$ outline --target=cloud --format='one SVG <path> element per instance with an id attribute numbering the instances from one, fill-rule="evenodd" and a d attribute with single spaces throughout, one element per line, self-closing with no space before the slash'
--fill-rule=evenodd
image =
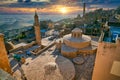
<path id="1" fill-rule="evenodd" d="M 42 6 L 43 7 L 47 5 L 49 6 L 50 5 L 57 5 L 55 4 L 59 5 L 74 6 L 82 6 L 83 1 L 86 3 L 87 3 L 88 6 L 93 5 L 102 5 L 100 4 L 104 5 L 108 5 L 109 6 L 110 4 L 110 7 L 113 3 L 113 6 L 118 6 L 120 4 L 120 0 L 4 0 L 0 0 L 1 4 L 0 2 L 0 7 L 41 7 Z M 117 5 L 114 5 L 115 4 Z"/>
<path id="2" fill-rule="evenodd" d="M 8 13 L 34 13 L 36 9 L 37 9 L 37 12 L 41 14 L 61 14 L 61 13 L 60 9 L 64 7 L 67 9 L 67 13 L 69 14 L 78 13 L 82 11 L 82 7 L 77 6 L 75 7 L 68 6 L 60 5 L 56 5 L 47 7 L 44 8 L 0 8 L 0 12 L 1 10 L 0 14 L 1 12 Z"/>
<path id="3" fill-rule="evenodd" d="M 51 0 L 0 0 L 0 2 L 5 3 L 7 3 L 12 2 L 10 3 L 14 2 L 12 3 L 17 2 L 49 2 Z"/>
<path id="4" fill-rule="evenodd" d="M 19 13 L 27 13 L 31 12 L 29 13 L 35 12 L 33 11 L 37 8 L 40 8 L 39 12 L 44 13 L 44 14 L 47 13 L 55 13 L 55 12 L 57 13 L 59 7 L 60 7 L 64 6 L 68 8 L 69 13 L 76 12 L 74 13 L 80 12 L 82 11 L 83 1 L 83 0 L 19 0 L 20 1 L 16 0 L 0 0 L 1 4 L 0 2 L 0 14 L 1 12 L 14 13 L 12 12 Z M 85 2 L 86 3 L 87 11 L 89 8 L 89 10 L 93 9 L 92 10 L 99 8 L 115 8 L 119 6 L 120 5 L 120 1 L 118 0 L 84 0 Z"/>
<path id="5" fill-rule="evenodd" d="M 15 7 L 20 8 L 35 8 L 44 7 L 50 3 L 46 2 L 31 2 L 27 3 L 29 2 L 26 2 L 22 3 L 10 3 L 4 4 L 0 4 L 0 7 L 9 7 L 7 8 L 12 7 L 10 8 L 14 7 L 13 8 Z"/>

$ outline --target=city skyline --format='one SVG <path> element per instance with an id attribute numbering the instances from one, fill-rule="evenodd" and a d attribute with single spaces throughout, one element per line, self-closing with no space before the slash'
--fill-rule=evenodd
<path id="1" fill-rule="evenodd" d="M 120 1 L 118 0 L 0 0 L 1 1 L 0 6 L 0 13 L 34 13 L 34 12 L 37 8 L 38 12 L 40 12 L 42 14 L 62 14 L 64 13 L 60 10 L 63 10 L 63 8 L 65 13 L 63 14 L 76 14 L 81 12 L 82 13 L 83 4 L 85 1 L 86 5 L 86 10 L 87 12 L 92 11 L 93 11 L 100 8 L 109 9 L 117 8 L 120 4 Z"/>

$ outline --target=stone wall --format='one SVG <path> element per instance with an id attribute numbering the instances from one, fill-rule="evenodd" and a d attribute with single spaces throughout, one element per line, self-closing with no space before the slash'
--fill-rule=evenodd
<path id="1" fill-rule="evenodd" d="M 11 69 L 10 64 L 8 58 L 7 52 L 5 46 L 4 39 L 4 35 L 2 34 L 0 34 L 0 68 L 9 73 L 11 73 Z"/>
<path id="2" fill-rule="evenodd" d="M 120 61 L 120 46 L 116 43 L 112 43 L 106 42 L 108 43 L 104 42 L 100 42 L 98 46 L 97 54 L 96 57 L 95 64 L 93 72 L 92 80 L 120 80 L 120 77 L 112 74 L 111 71 L 114 61 Z M 119 72 L 119 69 L 118 70 Z"/>
<path id="3" fill-rule="evenodd" d="M 66 52 L 62 50 L 61 49 L 61 54 L 66 57 L 71 58 L 75 58 L 77 56 L 77 52 Z"/>
<path id="4" fill-rule="evenodd" d="M 40 27 L 38 26 L 34 26 L 35 30 L 35 35 L 37 44 L 40 45 L 41 45 L 41 38 Z"/>
<path id="5" fill-rule="evenodd" d="M 116 42 L 117 47 L 120 47 L 120 38 L 118 38 Z"/>
<path id="6" fill-rule="evenodd" d="M 72 42 L 68 40 L 64 40 L 64 42 L 67 46 L 75 48 L 84 48 L 90 45 L 91 43 L 91 41 L 83 42 Z"/>
<path id="7" fill-rule="evenodd" d="M 62 50 L 61 49 L 61 54 L 66 57 L 70 58 L 74 58 L 78 56 L 77 55 L 81 54 L 85 55 L 92 54 L 96 53 L 97 49 L 96 47 L 96 49 L 86 50 L 79 50 L 75 52 L 66 52 Z"/>
<path id="8" fill-rule="evenodd" d="M 96 49 L 86 50 L 79 50 L 77 54 L 80 55 L 78 54 L 83 54 L 87 55 L 88 54 L 92 54 L 96 53 L 97 49 L 96 47 Z"/>
<path id="9" fill-rule="evenodd" d="M 13 49 L 9 51 L 10 53 L 15 52 L 21 50 L 25 50 L 31 47 L 37 43 L 34 41 L 30 43 L 25 46 L 21 46 Z"/>
<path id="10" fill-rule="evenodd" d="M 24 48 L 25 50 L 33 46 L 34 45 L 36 45 L 36 41 L 32 41 L 32 42 L 28 44 L 25 46 L 23 46 L 23 50 Z"/>
<path id="11" fill-rule="evenodd" d="M 36 52 L 31 51 L 32 54 L 37 55 L 38 55 L 47 50 L 51 47 L 55 45 L 55 42 L 51 43 L 51 44 L 47 46 L 43 46 L 45 47 L 39 50 L 39 51 L 35 53 Z"/>

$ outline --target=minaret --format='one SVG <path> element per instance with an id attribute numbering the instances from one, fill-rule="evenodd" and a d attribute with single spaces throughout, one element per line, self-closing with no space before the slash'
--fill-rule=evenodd
<path id="1" fill-rule="evenodd" d="M 10 63 L 9 62 L 7 53 L 4 42 L 4 35 L 2 34 L 0 34 L 0 68 L 7 72 L 11 74 L 11 70 Z"/>
<path id="2" fill-rule="evenodd" d="M 38 45 L 41 45 L 41 39 L 40 26 L 38 16 L 36 10 L 35 12 L 34 19 L 35 23 L 34 21 L 34 27 L 35 31 L 36 41 Z"/>
<path id="3" fill-rule="evenodd" d="M 23 0 L 16 0 L 19 2 L 23 2 Z"/>
<path id="4" fill-rule="evenodd" d="M 85 15 L 86 5 L 85 1 L 84 3 L 83 1 L 83 17 Z"/>

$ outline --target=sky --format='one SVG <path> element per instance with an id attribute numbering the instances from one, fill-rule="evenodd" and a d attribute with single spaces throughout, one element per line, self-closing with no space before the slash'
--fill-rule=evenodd
<path id="1" fill-rule="evenodd" d="M 86 10 L 87 12 L 92 11 L 99 8 L 103 8 L 108 9 L 108 8 L 110 9 L 115 8 L 119 6 L 120 6 L 120 0 L 0 0 L 0 13 L 21 13 L 19 14 L 26 13 L 34 13 L 35 9 L 36 10 L 42 14 L 76 14 L 82 12 L 83 1 L 84 2 L 86 3 Z"/>

